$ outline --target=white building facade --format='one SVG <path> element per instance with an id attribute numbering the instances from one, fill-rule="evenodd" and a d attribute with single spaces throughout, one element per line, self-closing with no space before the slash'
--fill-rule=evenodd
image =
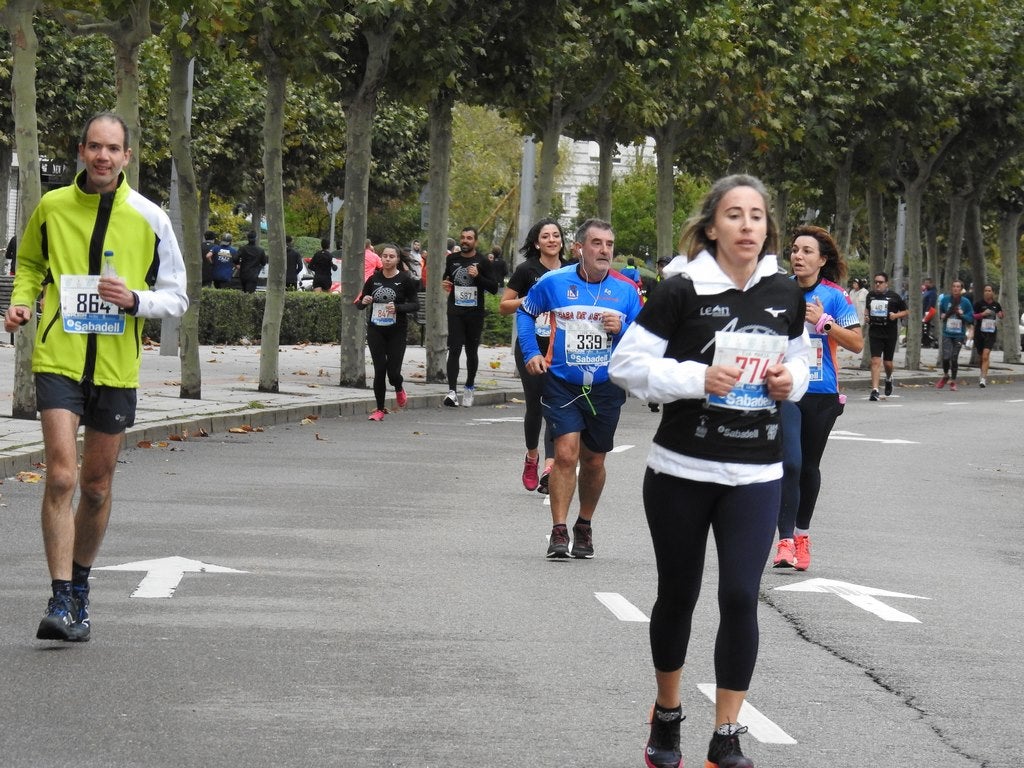
<path id="1" fill-rule="evenodd" d="M 555 184 L 555 193 L 562 203 L 563 211 L 561 218 L 563 226 L 568 226 L 579 217 L 579 193 L 582 188 L 589 185 L 596 186 L 598 182 L 600 161 L 600 152 L 598 143 L 593 141 L 577 141 L 563 137 L 560 143 L 560 167 L 565 169 L 559 174 Z M 631 145 L 618 145 L 613 155 L 613 177 L 620 177 L 626 175 L 639 163 L 656 164 L 655 141 L 649 137 L 643 144 Z"/>

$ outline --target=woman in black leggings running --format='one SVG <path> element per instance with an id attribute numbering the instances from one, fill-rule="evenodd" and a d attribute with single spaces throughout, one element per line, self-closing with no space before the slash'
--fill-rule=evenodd
<path id="1" fill-rule="evenodd" d="M 821 484 L 820 463 L 832 428 L 844 409 L 845 397 L 838 392 L 838 349 L 841 347 L 859 354 L 863 347 L 862 331 L 854 303 L 842 287 L 846 274 L 846 265 L 831 234 L 820 227 L 805 225 L 796 229 L 790 251 L 790 259 L 795 281 L 804 292 L 806 307 L 806 326 L 815 352 L 808 391 L 798 403 L 782 403 L 784 469 L 781 502 L 778 524 L 779 541 L 773 567 L 805 571 L 811 566 L 811 552 L 809 530 Z"/>
<path id="2" fill-rule="evenodd" d="M 701 586 L 707 533 L 713 530 L 718 557 L 720 622 L 715 643 L 716 698 L 714 727 L 705 765 L 711 768 L 751 768 L 754 764 L 742 753 L 738 736 L 747 730 L 736 722 L 755 666 L 758 646 L 757 603 L 763 564 L 771 549 L 778 510 L 782 472 L 778 401 L 799 398 L 807 387 L 809 342 L 804 326 L 805 304 L 799 287 L 779 273 L 774 251 L 777 230 L 771 218 L 767 192 L 760 181 L 750 176 L 728 176 L 716 182 L 681 237 L 681 255 L 664 270 L 665 276 L 612 355 L 609 370 L 612 380 L 643 401 L 665 405 L 647 462 L 642 496 L 657 563 L 658 589 L 649 629 L 657 692 L 645 757 L 647 768 L 678 768 L 682 762 L 679 741 L 681 711 L 680 682 L 690 636 L 692 617 Z"/>
<path id="3" fill-rule="evenodd" d="M 510 315 L 516 312 L 532 285 L 547 272 L 564 266 L 564 237 L 559 223 L 553 219 L 546 218 L 536 222 L 528 233 L 520 251 L 524 259 L 516 268 L 503 293 L 499 309 L 501 315 Z M 539 457 L 539 440 L 543 419 L 541 400 L 544 387 L 544 376 L 535 376 L 526 372 L 521 349 L 516 339 L 514 350 L 515 361 L 523 389 L 526 408 L 524 419 L 524 433 L 526 448 L 522 478 L 523 486 L 530 491 L 537 490 L 547 494 L 547 479 L 554 461 L 554 448 L 549 429 L 545 429 L 545 466 L 538 475 Z M 546 354 L 551 332 L 550 324 L 537 319 L 537 341 L 542 353 Z"/>
<path id="4" fill-rule="evenodd" d="M 380 254 L 383 265 L 368 278 L 362 289 L 359 307 L 368 310 L 367 327 L 367 341 L 374 369 L 373 388 L 377 407 L 369 416 L 370 420 L 381 422 L 385 415 L 386 378 L 395 389 L 397 406 L 402 409 L 408 401 L 401 370 L 407 343 L 408 316 L 416 313 L 418 306 L 418 283 L 409 271 L 402 269 L 399 248 L 392 244 L 384 244 Z"/>

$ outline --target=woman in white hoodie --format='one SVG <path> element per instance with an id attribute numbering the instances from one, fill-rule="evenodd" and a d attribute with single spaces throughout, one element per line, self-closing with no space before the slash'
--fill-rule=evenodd
<path id="1" fill-rule="evenodd" d="M 679 726 L 681 719 L 680 680 L 689 640 L 692 615 L 700 590 L 708 531 L 714 530 L 720 570 L 718 599 L 721 618 L 714 651 L 717 687 L 715 727 L 708 750 L 707 766 L 738 768 L 754 766 L 740 749 L 738 715 L 752 676 L 758 648 L 757 603 L 763 565 L 771 549 L 778 512 L 782 472 L 779 400 L 798 400 L 807 388 L 809 340 L 804 327 L 805 305 L 801 290 L 780 273 L 774 251 L 777 235 L 764 185 L 752 176 L 736 175 L 717 180 L 681 237 L 680 250 L 687 255 L 676 257 L 612 356 L 609 371 L 614 382 L 642 400 L 665 405 L 648 459 L 643 491 L 644 505 L 657 562 L 658 596 L 651 615 L 650 638 L 658 691 L 644 760 L 649 768 L 676 768 L 680 765 Z"/>

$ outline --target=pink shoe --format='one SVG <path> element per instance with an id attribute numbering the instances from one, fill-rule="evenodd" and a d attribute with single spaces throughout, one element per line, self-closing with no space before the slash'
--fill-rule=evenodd
<path id="1" fill-rule="evenodd" d="M 957 391 L 958 388 L 955 380 L 951 380 L 953 381 L 950 381 L 949 387 L 951 391 Z"/>
<path id="2" fill-rule="evenodd" d="M 944 387 L 948 380 L 946 376 L 943 376 L 935 385 L 937 389 L 940 389 Z"/>
<path id="3" fill-rule="evenodd" d="M 524 461 L 524 466 L 522 474 L 522 482 L 525 489 L 529 491 L 533 491 L 537 489 L 539 482 L 538 471 L 539 457 L 532 459 L 527 455 Z"/>
<path id="4" fill-rule="evenodd" d="M 379 422 L 383 420 L 385 415 L 385 411 L 381 409 L 377 409 L 369 415 L 368 420 Z"/>
<path id="5" fill-rule="evenodd" d="M 396 402 L 398 407 L 402 408 L 406 407 L 408 399 L 407 394 L 404 389 L 400 389 L 396 391 Z"/>
<path id="6" fill-rule="evenodd" d="M 797 535 L 794 540 L 795 548 L 795 559 L 794 568 L 798 571 L 805 571 L 809 568 L 811 561 L 811 548 L 809 535 Z"/>
<path id="7" fill-rule="evenodd" d="M 787 568 L 796 566 L 796 552 L 793 538 L 786 538 L 779 541 L 777 547 L 777 553 L 773 563 L 773 568 Z"/>

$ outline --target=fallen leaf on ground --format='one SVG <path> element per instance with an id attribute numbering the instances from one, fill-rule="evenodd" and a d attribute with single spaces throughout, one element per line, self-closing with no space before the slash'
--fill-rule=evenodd
<path id="1" fill-rule="evenodd" d="M 21 471 L 17 473 L 16 477 L 19 481 L 27 483 L 38 483 L 42 479 L 42 475 L 35 472 L 25 471 Z"/>

